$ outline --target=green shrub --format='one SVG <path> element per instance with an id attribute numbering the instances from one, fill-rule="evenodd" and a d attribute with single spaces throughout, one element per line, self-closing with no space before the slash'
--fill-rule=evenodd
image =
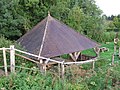
<path id="1" fill-rule="evenodd" d="M 114 41 L 115 33 L 116 32 L 105 32 L 103 33 L 102 34 L 102 42 L 110 42 Z"/>
<path id="2" fill-rule="evenodd" d="M 22 49 L 20 45 L 19 45 L 14 41 L 7 40 L 7 39 L 1 36 L 0 39 L 0 48 L 5 47 L 5 48 L 9 48 L 11 44 L 12 45 L 15 45 L 15 48 L 22 50 L 24 50 L 23 47 Z M 33 64 L 33 63 L 18 56 L 15 56 L 15 60 L 16 66 L 23 66 L 22 64 L 22 63 L 26 63 L 25 64 L 24 66 L 27 67 L 32 67 L 36 64 Z M 1 66 L 5 65 L 3 63 L 3 53 L 1 49 L 0 54 L 0 63 L 1 61 L 0 66 Z M 10 65 L 10 56 L 9 52 L 6 52 L 7 60 L 7 64 Z M 22 55 L 21 53 L 16 52 L 17 54 L 21 54 Z M 26 55 L 25 54 L 25 56 L 26 56 Z"/>

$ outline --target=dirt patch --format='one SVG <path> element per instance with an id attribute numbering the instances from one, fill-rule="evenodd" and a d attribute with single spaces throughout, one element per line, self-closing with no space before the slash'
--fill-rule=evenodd
<path id="1" fill-rule="evenodd" d="M 68 71 L 69 69 L 69 73 L 71 73 L 75 78 L 76 76 L 76 78 L 81 76 L 82 77 L 88 76 L 91 77 L 93 73 L 91 72 L 94 72 L 90 69 L 91 70 L 84 70 L 82 66 L 72 65 L 68 67 L 67 68 L 66 70 Z"/>
<path id="2" fill-rule="evenodd" d="M 5 75 L 3 70 L 0 69 L 0 77 L 4 75 Z"/>

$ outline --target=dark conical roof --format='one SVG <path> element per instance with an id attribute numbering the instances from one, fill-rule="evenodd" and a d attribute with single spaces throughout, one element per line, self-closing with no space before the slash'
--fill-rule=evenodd
<path id="1" fill-rule="evenodd" d="M 19 39 L 18 41 L 25 49 L 31 53 L 42 56 L 47 57 L 53 57 L 61 55 L 75 52 L 84 50 L 98 46 L 99 45 L 95 42 L 80 34 L 76 32 L 71 28 L 66 25 L 55 19 L 49 15 L 47 17 L 39 23 L 31 30 Z"/>

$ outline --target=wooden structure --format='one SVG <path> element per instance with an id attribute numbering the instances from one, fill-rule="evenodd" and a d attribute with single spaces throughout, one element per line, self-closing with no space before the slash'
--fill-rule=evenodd
<path id="1" fill-rule="evenodd" d="M 116 33 L 116 35 L 114 39 L 114 52 L 115 54 L 117 52 L 117 48 L 119 48 L 118 51 L 120 54 L 120 44 L 119 46 L 120 42 L 120 39 L 118 37 L 118 33 Z"/>
<path id="2" fill-rule="evenodd" d="M 5 74 L 7 77 L 8 73 L 7 66 L 6 53 L 5 47 L 3 47 L 3 54 L 4 64 Z"/>
<path id="3" fill-rule="evenodd" d="M 85 36 L 78 33 L 74 30 L 61 22 L 54 18 L 48 14 L 48 16 L 43 20 L 39 23 L 31 30 L 24 35 L 18 40 L 16 41 L 21 45 L 29 52 L 37 55 L 49 58 L 51 58 L 65 54 L 69 54 L 73 60 L 74 61 L 76 61 L 80 53 L 80 51 L 92 48 L 99 46 L 98 44 Z"/>
<path id="4" fill-rule="evenodd" d="M 18 49 L 14 48 L 13 44 L 12 46 L 11 44 L 10 48 L 3 48 L 5 47 L 1 48 L 0 49 L 1 50 L 3 51 L 3 55 L 4 67 L 6 77 L 8 74 L 7 67 L 6 54 L 6 50 L 9 54 L 10 52 L 10 69 L 12 73 L 15 73 L 15 66 L 16 68 L 15 63 L 15 59 L 16 61 L 15 56 L 18 56 L 26 59 L 27 60 L 31 61 L 38 64 L 40 62 L 31 59 L 19 54 L 17 54 L 17 52 L 27 55 L 37 58 L 39 58 L 43 60 L 46 60 L 44 64 L 41 65 L 45 66 L 50 62 L 58 63 L 58 68 L 59 76 L 63 76 L 61 77 L 64 78 L 65 69 L 65 65 L 77 64 L 81 64 L 92 63 L 92 68 L 94 69 L 95 60 L 96 61 L 98 60 L 95 58 L 93 58 L 89 60 L 85 61 L 71 62 L 67 61 L 69 62 L 65 62 L 65 60 L 58 60 L 47 58 L 33 54 L 28 52 L 22 51 Z M 46 72 L 46 67 L 44 68 L 45 70 L 45 74 Z"/>
<path id="5" fill-rule="evenodd" d="M 48 16 L 40 22 L 31 30 L 24 35 L 19 39 L 16 41 L 21 45 L 29 52 L 31 53 L 39 56 L 38 58 L 32 57 L 31 58 L 39 61 L 42 66 L 43 64 L 42 69 L 47 69 L 45 68 L 46 64 L 45 65 L 46 60 L 44 59 L 40 59 L 39 57 L 53 58 L 54 60 L 54 58 L 65 54 L 69 54 L 72 59 L 71 59 L 72 61 L 70 62 L 75 62 L 80 61 L 80 58 L 83 58 L 87 60 L 92 58 L 90 58 L 86 57 L 82 55 L 83 56 L 79 56 L 81 55 L 81 51 L 92 48 L 98 47 L 99 45 L 94 41 L 81 34 L 77 32 L 73 29 L 56 19 L 54 18 L 49 14 L 48 15 Z M 64 62 L 67 62 L 67 60 L 64 60 Z M 60 66 L 63 67 L 63 66 L 64 65 Z"/>
<path id="6" fill-rule="evenodd" d="M 118 37 L 118 33 L 116 33 L 116 35 L 114 39 L 114 53 L 112 55 L 112 65 L 114 65 L 114 61 L 116 55 L 117 56 L 120 58 L 120 39 Z"/>

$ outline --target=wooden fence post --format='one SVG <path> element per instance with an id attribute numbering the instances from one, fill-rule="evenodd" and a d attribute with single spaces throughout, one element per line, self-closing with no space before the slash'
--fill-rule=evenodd
<path id="1" fill-rule="evenodd" d="M 62 82 L 63 90 L 65 90 L 64 85 L 64 77 L 65 69 L 64 60 L 61 64 L 62 71 L 61 75 L 62 73 L 61 77 L 62 75 Z"/>
<path id="2" fill-rule="evenodd" d="M 40 70 L 40 71 L 43 75 L 44 71 L 44 65 L 42 64 L 44 64 L 42 59 L 40 59 L 38 66 Z"/>
<path id="3" fill-rule="evenodd" d="M 119 48 L 119 59 L 120 57 L 120 46 Z"/>
<path id="4" fill-rule="evenodd" d="M 3 47 L 3 57 L 4 63 L 5 75 L 8 76 L 7 66 L 6 55 L 5 47 Z"/>
<path id="5" fill-rule="evenodd" d="M 64 79 L 64 74 L 65 70 L 64 65 L 64 60 L 62 64 L 61 62 L 62 74 L 62 79 Z"/>
<path id="6" fill-rule="evenodd" d="M 94 72 L 95 65 L 95 61 L 93 61 L 92 64 L 92 69 Z"/>
<path id="7" fill-rule="evenodd" d="M 114 54 L 112 54 L 112 65 L 114 65 Z"/>
<path id="8" fill-rule="evenodd" d="M 61 71 L 60 67 L 60 63 L 58 63 L 58 74 L 60 78 L 60 69 Z"/>
<path id="9" fill-rule="evenodd" d="M 10 68 L 11 72 L 15 73 L 15 52 L 14 45 L 11 45 L 10 48 Z"/>
<path id="10" fill-rule="evenodd" d="M 116 54 L 116 49 L 117 47 L 114 43 L 114 54 Z"/>
<path id="11" fill-rule="evenodd" d="M 49 60 L 46 60 L 44 65 L 43 66 L 44 72 L 46 76 L 46 67 L 47 69 L 46 65 L 48 64 Z"/>

